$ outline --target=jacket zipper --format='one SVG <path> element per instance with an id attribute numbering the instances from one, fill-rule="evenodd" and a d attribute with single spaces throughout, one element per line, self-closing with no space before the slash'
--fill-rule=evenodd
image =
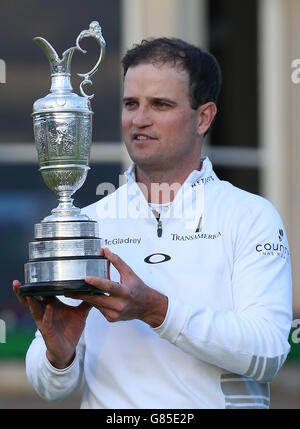
<path id="1" fill-rule="evenodd" d="M 162 237 L 162 233 L 163 231 L 162 226 L 162 222 L 160 216 L 162 215 L 155 210 L 152 210 L 153 213 L 157 221 L 157 235 L 160 239 Z M 203 215 L 201 215 L 199 219 L 199 221 L 195 231 L 195 233 L 199 233 L 202 229 L 202 227 Z"/>
<path id="2" fill-rule="evenodd" d="M 157 235 L 160 239 L 162 236 L 162 222 L 160 218 L 161 215 L 157 212 L 154 210 L 153 209 L 153 213 L 157 221 Z"/>
<path id="3" fill-rule="evenodd" d="M 157 220 L 158 223 L 157 228 L 157 234 L 160 239 L 162 236 L 162 222 L 159 217 Z"/>
<path id="4" fill-rule="evenodd" d="M 195 233 L 199 233 L 202 229 L 202 225 L 203 215 L 201 215 L 196 229 L 195 232 Z"/>

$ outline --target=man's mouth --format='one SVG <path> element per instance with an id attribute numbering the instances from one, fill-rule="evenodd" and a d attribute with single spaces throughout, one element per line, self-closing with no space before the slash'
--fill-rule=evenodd
<path id="1" fill-rule="evenodd" d="M 135 133 L 133 136 L 133 140 L 141 142 L 151 140 L 155 140 L 157 139 L 149 135 L 140 133 Z"/>

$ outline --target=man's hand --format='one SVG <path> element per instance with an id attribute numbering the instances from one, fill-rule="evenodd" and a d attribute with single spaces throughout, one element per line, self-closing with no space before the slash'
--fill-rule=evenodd
<path id="1" fill-rule="evenodd" d="M 92 306 L 86 302 L 81 303 L 78 307 L 69 306 L 63 303 L 55 297 L 44 298 L 40 301 L 35 298 L 30 296 L 24 297 L 20 296 L 18 290 L 21 285 L 16 279 L 13 283 L 13 289 L 19 301 L 29 309 L 36 323 L 37 327 L 43 336 L 47 349 L 46 355 L 51 364 L 57 368 L 65 368 L 70 365 L 74 358 L 75 350 L 85 325 L 85 321 Z"/>
<path id="2" fill-rule="evenodd" d="M 168 298 L 157 291 L 147 286 L 120 257 L 113 253 L 108 249 L 101 249 L 101 254 L 105 256 L 114 266 L 120 273 L 120 283 L 113 282 L 109 279 L 103 279 L 96 277 L 88 277 L 84 280 L 95 287 L 104 291 L 110 295 L 91 295 L 77 294 L 65 295 L 81 299 L 99 309 L 106 319 L 111 322 L 138 319 L 143 321 L 154 328 L 159 326 L 164 321 L 168 305 Z"/>

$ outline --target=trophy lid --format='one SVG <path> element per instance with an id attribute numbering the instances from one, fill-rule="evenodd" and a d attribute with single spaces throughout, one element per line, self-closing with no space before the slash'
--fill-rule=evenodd
<path id="1" fill-rule="evenodd" d="M 92 21 L 88 30 L 83 30 L 77 38 L 75 46 L 68 49 L 64 52 L 61 59 L 49 42 L 43 38 L 35 36 L 34 40 L 44 51 L 50 63 L 51 79 L 51 85 L 50 94 L 42 98 L 35 101 L 33 107 L 33 116 L 38 114 L 52 112 L 78 112 L 92 114 L 90 99 L 93 98 L 93 95 L 88 95 L 84 92 L 83 87 L 88 84 L 92 84 L 90 78 L 97 70 L 104 57 L 106 44 L 103 38 L 101 27 L 97 21 Z M 96 65 L 87 73 L 77 75 L 84 78 L 80 85 L 80 89 L 82 96 L 77 95 L 73 90 L 70 79 L 71 75 L 71 62 L 74 51 L 78 50 L 83 53 L 87 52 L 80 47 L 79 42 L 86 37 L 92 37 L 96 39 L 100 46 L 100 55 Z"/>
<path id="2" fill-rule="evenodd" d="M 91 109 L 91 104 L 89 99 L 80 96 L 70 90 L 59 93 L 51 93 L 44 97 L 35 101 L 33 105 L 33 111 L 32 116 L 34 116 L 42 113 L 61 112 L 78 112 L 90 114 L 94 114 Z"/>

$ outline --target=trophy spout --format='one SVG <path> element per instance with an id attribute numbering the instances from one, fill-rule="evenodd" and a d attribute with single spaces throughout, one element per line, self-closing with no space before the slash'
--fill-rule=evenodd
<path id="1" fill-rule="evenodd" d="M 52 80 L 51 92 L 59 91 L 67 89 L 71 91 L 72 90 L 71 83 L 69 82 L 71 70 L 71 61 L 74 51 L 77 50 L 82 53 L 86 53 L 86 51 L 80 47 L 80 42 L 83 38 L 90 37 L 94 38 L 98 43 L 100 47 L 100 53 L 96 64 L 88 73 L 78 73 L 78 75 L 84 79 L 80 85 L 80 91 L 82 96 L 88 99 L 92 99 L 94 95 L 88 95 L 84 92 L 83 87 L 88 84 L 92 84 L 90 77 L 97 71 L 105 55 L 106 43 L 102 35 L 102 31 L 101 27 L 97 21 L 92 21 L 88 30 L 83 30 L 76 39 L 76 46 L 70 48 L 65 51 L 61 59 L 51 44 L 45 39 L 41 37 L 36 37 L 33 39 L 42 49 L 45 53 L 49 61 Z"/>
<path id="2" fill-rule="evenodd" d="M 74 50 L 78 49 L 77 47 L 73 47 L 64 52 L 62 59 L 61 60 L 59 56 L 56 51 L 50 43 L 45 39 L 41 37 L 35 37 L 33 40 L 40 46 L 46 55 L 48 59 L 50 65 L 51 75 L 60 74 L 71 74 L 71 61 Z"/>
<path id="3" fill-rule="evenodd" d="M 49 61 L 50 65 L 59 63 L 60 60 L 58 55 L 57 53 L 50 43 L 45 39 L 41 37 L 36 37 L 33 39 L 35 43 L 40 46 L 46 55 Z"/>

